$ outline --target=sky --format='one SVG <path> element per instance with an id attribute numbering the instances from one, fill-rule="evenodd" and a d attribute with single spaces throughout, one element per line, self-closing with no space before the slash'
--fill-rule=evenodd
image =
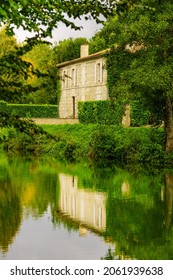
<path id="1" fill-rule="evenodd" d="M 76 31 L 70 28 L 71 27 L 66 27 L 63 23 L 59 23 L 59 28 L 55 29 L 52 34 L 52 38 L 47 38 L 47 40 L 54 44 L 58 43 L 58 42 L 71 37 L 74 38 L 80 37 L 84 37 L 88 39 L 92 37 L 101 29 L 102 25 L 100 24 L 95 24 L 97 23 L 93 20 L 89 20 L 87 21 L 83 19 L 79 20 L 75 20 L 74 23 L 76 23 L 78 25 L 83 27 L 80 31 Z M 20 28 L 17 30 L 16 28 L 15 32 L 18 42 L 22 43 L 25 39 L 33 36 L 33 33 L 32 33 L 25 31 L 21 28 Z"/>

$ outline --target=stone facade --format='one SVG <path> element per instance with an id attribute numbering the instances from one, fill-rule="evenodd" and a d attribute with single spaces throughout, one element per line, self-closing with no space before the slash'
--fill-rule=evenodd
<path id="1" fill-rule="evenodd" d="M 99 52 L 91 55 L 88 54 L 88 45 L 81 45 L 81 57 L 77 59 L 59 64 L 56 66 L 59 68 L 61 80 L 61 94 L 59 106 L 59 118 L 78 118 L 78 107 L 77 105 L 79 101 L 104 100 L 108 99 L 107 80 L 107 75 L 105 58 L 103 57 L 104 51 Z"/>

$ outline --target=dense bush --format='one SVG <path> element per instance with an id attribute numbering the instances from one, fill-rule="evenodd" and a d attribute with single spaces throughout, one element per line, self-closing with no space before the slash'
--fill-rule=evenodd
<path id="1" fill-rule="evenodd" d="M 165 136 L 163 128 L 125 128 L 121 126 L 111 125 L 88 125 L 76 124 L 74 125 L 48 125 L 40 126 L 49 134 L 44 134 L 34 133 L 31 128 L 27 134 L 13 128 L 0 128 L 0 148 L 11 153 L 16 152 L 24 155 L 28 155 L 32 154 L 37 155 L 42 155 L 69 161 L 88 161 L 103 166 L 113 164 L 142 164 L 150 166 L 162 166 L 165 164 L 172 165 L 173 154 L 165 154 L 164 147 Z M 50 133 L 53 137 L 49 137 Z"/>
<path id="2" fill-rule="evenodd" d="M 43 154 L 43 148 L 42 144 L 45 140 L 45 135 L 38 135 L 36 134 L 32 136 L 26 133 L 17 131 L 18 130 L 13 127 L 9 128 L 4 128 L 0 129 L 0 148 L 1 152 L 5 151 L 8 155 L 18 155 L 23 156 L 28 158 L 32 158 L 34 156 L 39 156 Z"/>
<path id="3" fill-rule="evenodd" d="M 120 124 L 122 120 L 123 112 L 123 106 L 120 104 L 113 102 L 109 100 L 103 100 L 99 101 L 93 101 L 79 102 L 78 105 L 78 116 L 80 123 L 87 124 L 93 123 L 96 124 Z"/>
<path id="4" fill-rule="evenodd" d="M 59 141 L 52 145 L 48 145 L 46 153 L 50 154 L 52 156 L 56 155 L 58 158 L 69 160 L 87 160 L 102 165 L 106 165 L 112 163 L 118 164 L 137 163 L 156 165 L 164 164 L 166 162 L 171 164 L 171 157 L 166 156 L 164 150 L 164 144 L 165 136 L 163 128 L 123 128 L 122 126 L 110 125 L 111 126 L 103 125 L 84 125 L 80 124 L 78 125 L 70 125 L 56 126 L 56 131 L 53 126 L 44 126 L 44 129 L 55 134 Z"/>
<path id="5" fill-rule="evenodd" d="M 56 105 L 42 105 L 24 104 L 9 104 L 3 101 L 0 101 L 0 111 L 4 113 L 8 113 L 22 117 L 35 118 L 54 118 L 58 117 L 58 110 Z"/>
<path id="6" fill-rule="evenodd" d="M 110 162 L 117 163 L 141 163 L 158 164 L 163 163 L 164 159 L 164 133 L 162 129 L 140 128 L 127 128 L 112 126 L 102 126 L 101 130 L 98 128 L 93 134 L 91 144 L 90 144 L 92 152 L 91 153 L 92 157 L 96 162 L 101 164 Z"/>
<path id="7" fill-rule="evenodd" d="M 84 160 L 88 161 L 89 145 L 93 132 L 95 129 L 95 125 L 89 125 L 75 124 L 73 125 L 67 124 L 65 125 L 56 125 L 58 126 L 50 125 L 42 125 L 43 129 L 44 129 L 50 133 L 51 133 L 56 136 L 57 141 L 53 143 L 49 143 L 49 144 L 45 146 L 45 154 L 49 155 L 52 157 L 61 158 L 59 159 L 72 161 L 75 160 L 80 161 Z"/>

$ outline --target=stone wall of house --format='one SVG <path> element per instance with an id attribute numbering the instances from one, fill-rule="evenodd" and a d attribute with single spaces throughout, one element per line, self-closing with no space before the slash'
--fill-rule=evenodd
<path id="1" fill-rule="evenodd" d="M 107 84 L 107 73 L 105 65 L 106 64 L 104 56 L 99 58 L 71 63 L 70 65 L 64 66 L 60 68 L 61 82 L 61 96 L 59 106 L 59 114 L 60 118 L 78 118 L 78 105 L 77 105 L 79 101 L 104 100 L 108 99 L 108 92 L 106 82 Z"/>

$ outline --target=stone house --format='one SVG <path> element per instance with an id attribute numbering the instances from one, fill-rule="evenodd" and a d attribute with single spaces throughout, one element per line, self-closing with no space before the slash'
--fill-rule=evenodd
<path id="1" fill-rule="evenodd" d="M 60 71 L 61 83 L 61 93 L 59 107 L 59 118 L 78 118 L 78 101 L 104 100 L 108 99 L 107 78 L 107 73 L 106 68 L 105 57 L 103 57 L 104 51 L 89 55 L 89 45 L 81 45 L 81 51 L 80 58 L 58 64 L 57 67 Z"/>
<path id="2" fill-rule="evenodd" d="M 57 67 L 59 69 L 61 82 L 61 93 L 59 105 L 59 119 L 67 118 L 72 119 L 78 118 L 78 101 L 90 101 L 105 100 L 109 99 L 107 84 L 107 80 L 106 59 L 103 55 L 108 51 L 105 50 L 89 55 L 89 45 L 81 45 L 80 58 L 58 64 Z M 127 106 L 122 122 L 123 125 L 128 126 L 130 125 L 130 108 L 131 107 Z"/>

